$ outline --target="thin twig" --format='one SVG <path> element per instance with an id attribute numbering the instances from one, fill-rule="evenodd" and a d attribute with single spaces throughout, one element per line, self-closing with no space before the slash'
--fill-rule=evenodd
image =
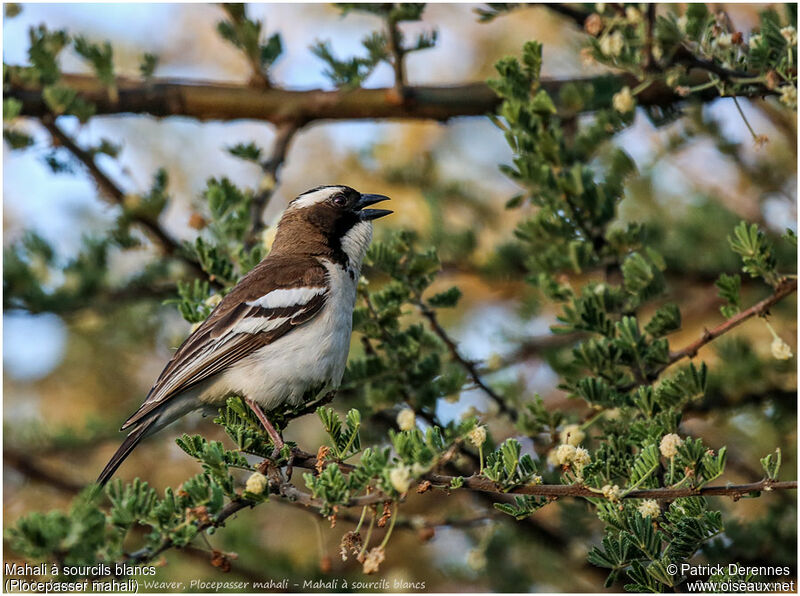
<path id="1" fill-rule="evenodd" d="M 737 314 L 711 330 L 706 329 L 700 338 L 682 349 L 670 354 L 669 362 L 664 368 L 673 364 L 685 358 L 693 358 L 703 346 L 754 316 L 762 316 L 768 313 L 770 308 L 784 298 L 797 290 L 797 279 L 784 278 L 778 285 L 772 295 L 764 299 L 747 309 Z"/>
<path id="2" fill-rule="evenodd" d="M 397 21 L 387 17 L 387 25 L 389 40 L 389 45 L 392 56 L 392 63 L 395 82 L 394 86 L 400 97 L 402 98 L 406 82 L 404 59 L 406 52 L 402 46 L 402 36 Z"/>
<path id="3" fill-rule="evenodd" d="M 514 422 L 516 422 L 518 415 L 516 411 L 508 406 L 503 397 L 494 391 L 489 385 L 484 382 L 479 373 L 476 364 L 461 355 L 455 342 L 449 336 L 439 322 L 435 312 L 419 298 L 415 303 L 424 317 L 428 320 L 431 327 L 435 334 L 445 343 L 451 354 L 452 358 L 461 364 L 468 373 L 473 382 L 493 400 L 498 406 L 500 411 L 508 416 Z"/>
<path id="4" fill-rule="evenodd" d="M 300 130 L 301 126 L 298 122 L 291 121 L 278 124 L 270 155 L 261 165 L 263 175 L 257 192 L 252 199 L 251 208 L 251 231 L 249 235 L 250 246 L 259 241 L 259 236 L 265 226 L 263 219 L 265 210 L 278 184 L 280 170 L 287 157 L 289 146 L 295 134 Z"/>
<path id="5" fill-rule="evenodd" d="M 646 29 L 645 34 L 645 41 L 643 50 L 644 54 L 644 71 L 647 72 L 654 69 L 653 43 L 654 33 L 654 27 L 656 16 L 657 3 L 653 2 L 647 5 L 647 9 L 645 21 L 645 25 Z"/>
<path id="6" fill-rule="evenodd" d="M 64 147 L 86 168 L 101 192 L 109 202 L 120 207 L 124 207 L 126 193 L 122 191 L 116 183 L 98 167 L 93 156 L 78 145 L 56 122 L 55 118 L 50 115 L 41 118 L 42 125 L 46 128 L 53 138 L 55 144 Z M 180 259 L 198 276 L 205 278 L 206 274 L 197 262 L 186 255 L 180 243 L 174 239 L 155 221 L 141 215 L 132 214 L 133 221 L 144 230 L 147 234 L 158 246 L 164 254 Z"/>

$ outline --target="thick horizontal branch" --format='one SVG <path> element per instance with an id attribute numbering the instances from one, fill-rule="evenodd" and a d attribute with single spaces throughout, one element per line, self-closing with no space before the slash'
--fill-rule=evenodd
<path id="1" fill-rule="evenodd" d="M 682 497 L 713 496 L 727 496 L 739 498 L 750 493 L 761 491 L 797 489 L 797 481 L 776 481 L 764 479 L 750 484 L 708 486 L 700 488 L 685 487 L 681 488 L 666 488 L 634 490 L 626 494 L 623 498 L 648 498 L 660 500 L 669 500 Z M 510 495 L 528 495 L 550 497 L 583 497 L 605 499 L 603 495 L 585 486 L 576 484 L 568 485 L 548 485 L 542 484 L 521 486 L 508 490 L 504 490 L 488 478 L 473 475 L 468 477 L 462 477 L 462 488 L 488 493 L 496 493 Z M 316 469 L 317 459 L 313 454 L 298 451 L 295 456 L 294 465 L 311 469 Z M 441 474 L 429 473 L 421 480 L 428 480 L 434 485 L 450 486 L 455 477 Z M 345 472 L 353 471 L 353 467 L 346 464 L 339 464 L 340 469 Z"/>
<path id="2" fill-rule="evenodd" d="M 729 496 L 736 499 L 748 494 L 761 491 L 797 489 L 797 481 L 788 481 L 778 482 L 765 479 L 760 481 L 747 484 L 706 486 L 701 488 L 665 488 L 634 490 L 626 494 L 621 498 L 636 499 L 646 498 L 660 500 L 670 500 L 682 497 L 715 496 Z M 580 497 L 606 499 L 603 495 L 581 485 L 532 485 L 518 487 L 508 491 L 504 491 L 493 482 L 485 478 L 473 476 L 463 479 L 463 487 L 481 492 L 528 495 L 559 498 L 564 497 Z M 449 484 L 453 479 L 449 476 L 430 474 L 426 477 L 432 482 Z"/>
<path id="3" fill-rule="evenodd" d="M 4 447 L 3 454 L 3 461 L 4 465 L 9 466 L 30 480 L 42 483 L 71 494 L 78 494 L 85 486 L 79 482 L 76 482 L 60 474 L 55 474 L 39 464 L 36 459 L 21 451 Z"/>
<path id="4" fill-rule="evenodd" d="M 183 116 L 204 120 L 231 120 L 248 119 L 299 125 L 318 120 L 375 119 L 429 119 L 442 121 L 461 116 L 480 116 L 495 111 L 501 100 L 486 83 L 479 82 L 450 86 L 406 86 L 399 95 L 396 88 L 342 90 L 334 91 L 312 90 L 302 91 L 200 81 L 160 79 L 146 81 L 117 77 L 118 100 L 110 99 L 106 87 L 93 76 L 66 74 L 61 76 L 61 83 L 75 89 L 82 98 L 92 103 L 98 115 L 130 113 L 158 116 Z M 610 95 L 624 86 L 636 86 L 640 81 L 630 74 L 619 74 L 561 80 L 542 80 L 542 86 L 555 97 L 565 85 L 579 83 L 590 83 L 595 87 L 594 103 L 584 107 L 585 112 L 610 103 Z M 41 117 L 50 113 L 39 87 L 22 84 L 11 72 L 4 94 L 22 101 L 22 116 Z M 656 80 L 637 96 L 637 104 L 645 106 L 672 104 L 684 100 L 662 81 Z M 696 69 L 691 73 L 690 84 L 697 85 L 707 81 L 709 75 Z M 707 96 L 697 94 L 702 98 L 717 97 L 715 90 L 707 90 Z"/>
<path id="5" fill-rule="evenodd" d="M 648 498 L 660 500 L 670 500 L 682 497 L 715 496 L 728 496 L 736 499 L 754 492 L 797 489 L 797 481 L 778 481 L 764 479 L 750 484 L 708 486 L 700 488 L 683 487 L 679 488 L 642 489 L 628 492 L 621 498 Z M 462 477 L 462 489 L 501 495 L 528 495 L 554 498 L 571 497 L 605 499 L 603 495 L 583 485 L 527 485 L 508 490 L 504 490 L 486 477 L 474 476 Z M 324 502 L 297 488 L 286 480 L 270 483 L 270 492 L 300 506 L 322 508 Z M 226 520 L 243 509 L 254 506 L 258 503 L 243 499 L 228 502 L 217 515 L 198 524 L 198 533 L 210 528 L 223 526 Z M 145 548 L 127 555 L 125 561 L 139 563 L 151 561 L 159 554 L 173 547 L 172 541 L 168 537 L 157 548 Z M 378 490 L 365 495 L 351 498 L 348 502 L 341 504 L 342 508 L 363 507 L 392 499 Z M 292 460 L 294 466 L 316 470 L 318 465 L 317 456 L 295 448 Z M 428 482 L 430 488 L 449 488 L 456 477 L 434 473 L 429 473 L 419 480 Z M 347 474 L 355 469 L 351 464 L 338 463 L 339 468 Z M 262 465 L 268 468 L 270 463 L 266 459 Z"/>

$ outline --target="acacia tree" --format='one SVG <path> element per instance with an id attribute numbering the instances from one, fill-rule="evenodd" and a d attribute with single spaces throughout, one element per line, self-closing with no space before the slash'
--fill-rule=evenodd
<path id="1" fill-rule="evenodd" d="M 475 251 L 475 234 L 447 230 L 427 240 L 408 230 L 382 236 L 372 245 L 360 287 L 353 328 L 360 347 L 352 353 L 334 408 L 328 406 L 334 394 L 308 396 L 303 408 L 269 413 L 278 426 L 315 412 L 329 439 L 324 446 L 289 444 L 274 458 L 274 445 L 238 396 L 232 396 L 214 421 L 229 436 L 226 443 L 200 434 L 180 436 L 177 444 L 203 471 L 160 493 L 141 480 L 112 482 L 102 494 L 90 487 L 67 510 L 20 517 L 5 533 L 11 550 L 31 560 L 90 565 L 100 561 L 152 562 L 171 549 L 190 549 L 243 510 L 281 500 L 356 527 L 340 533 L 342 558 L 355 556 L 365 574 L 379 572 L 397 527 L 410 526 L 422 531 L 438 523 L 401 515 L 411 492 L 425 507 L 443 506 L 462 492 L 473 496 L 483 513 L 440 523 L 464 527 L 505 514 L 535 536 L 565 540 L 538 522 L 539 510 L 559 507 L 575 513 L 577 500 L 603 533 L 579 532 L 592 542 L 587 565 L 604 569 L 606 585 L 650 592 L 676 588 L 686 579 L 669 571 L 670 565 L 704 558 L 743 560 L 741 537 L 753 529 L 725 519 L 710 495 L 774 499 L 797 482 L 780 479 L 782 448 L 794 447 L 775 436 L 773 452 L 754 462 L 739 463 L 752 474 L 748 483 L 726 483 L 726 446 L 693 435 L 683 423 L 691 413 L 723 407 L 745 363 L 760 387 L 747 396 L 748 401 L 775 403 L 774 372 L 792 357 L 785 335 L 769 324 L 769 314 L 796 290 L 796 236 L 788 229 L 777 239 L 763 222 L 733 221 L 729 212 L 701 209 L 670 221 L 638 221 L 621 215 L 620 203 L 641 175 L 618 139 L 638 116 L 680 131 L 670 149 L 703 135 L 717 143 L 718 150 L 738 157 L 739 147 L 726 144 L 719 125 L 703 106 L 718 100 L 734 103 L 758 144 L 765 143 L 745 118 L 740 102 L 756 102 L 791 128 L 797 103 L 795 7 L 763 11 L 756 31 L 738 31 L 724 13 L 690 4 L 683 13 L 653 5 L 547 5 L 578 26 L 586 36 L 583 57 L 609 67 L 609 74 L 570 80 L 541 78 L 547 48 L 533 40 L 496 64 L 496 75 L 485 84 L 425 88 L 407 84 L 405 58 L 438 42 L 435 30 L 412 39 L 403 34 L 404 23 L 423 19 L 424 4 L 351 4 L 338 5 L 342 12 L 369 12 L 381 26 L 363 40 L 363 53 L 347 58 L 337 57 L 329 44 L 320 41 L 311 50 L 324 64 L 336 91 L 294 91 L 275 86 L 269 70 L 283 50 L 281 34 L 267 31 L 242 5 L 223 5 L 217 32 L 242 52 L 253 73 L 246 85 L 222 85 L 157 79 L 158 56 L 143 55 L 140 80 L 115 76 L 113 47 L 65 31 L 30 30 L 29 64 L 4 66 L 4 137 L 9 149 L 24 151 L 34 142 L 18 123 L 36 119 L 51 134 L 53 150 L 44 157 L 56 172 L 80 163 L 116 210 L 116 223 L 66 264 L 34 233 L 7 247 L 4 258 L 4 306 L 33 312 L 69 313 L 88 304 L 113 304 L 117 299 L 168 300 L 190 325 L 206 318 L 217 301 L 266 254 L 264 211 L 279 187 L 279 173 L 296 132 L 320 120 L 429 119 L 442 121 L 458 116 L 488 117 L 504 134 L 514 161 L 500 166 L 521 191 L 505 205 L 518 214 L 514 236 L 499 241 L 476 273 L 484 278 L 524 280 L 540 304 L 554 304 L 558 322 L 542 337 L 522 337 L 511 355 L 485 363 L 470 360 L 442 322 L 443 310 L 457 306 L 463 292 L 457 287 L 431 289 L 444 267 L 475 267 L 457 256 Z M 82 146 L 59 122 L 65 115 L 84 122 L 103 114 L 145 114 L 222 120 L 259 119 L 276 127 L 272 149 L 264 150 L 253 142 L 229 147 L 231 154 L 261 166 L 263 180 L 255 190 L 210 178 L 193 225 L 199 230 L 191 243 L 174 238 L 159 220 L 170 199 L 166 170 L 159 170 L 149 191 L 127 194 L 97 162 L 120 149 L 108 141 Z M 496 374 L 532 356 L 541 356 L 558 375 L 563 394 L 586 405 L 561 407 Z M 722 319 L 709 317 L 695 340 L 677 345 L 668 336 L 680 329 L 692 301 L 676 290 L 682 277 L 696 277 L 706 294 L 719 295 Z M 745 340 L 720 345 L 720 358 L 711 367 L 695 356 L 708 344 L 756 317 L 770 328 L 773 358 L 761 358 Z M 442 422 L 436 412 L 440 402 L 474 388 L 488 397 L 491 411 L 457 421 Z M 121 285 L 111 280 L 108 255 L 151 244 L 161 252 Z M 426 189 L 432 201 L 469 194 L 426 169 L 394 175 Z M 70 490 L 77 488 L 34 465 L 14 444 L 4 446 L 5 464 Z M 58 57 L 70 45 L 95 71 L 87 76 L 61 72 Z M 715 232 L 727 238 L 727 252 L 700 264 L 695 251 Z M 386 90 L 361 87 L 380 63 L 389 63 L 395 84 Z M 476 17 L 488 23 L 519 7 L 491 4 Z M 42 268 L 63 270 L 63 283 L 54 287 L 43 280 Z M 212 564 L 231 569 L 230 554 L 212 548 Z M 793 402 L 794 388 L 781 390 Z"/>

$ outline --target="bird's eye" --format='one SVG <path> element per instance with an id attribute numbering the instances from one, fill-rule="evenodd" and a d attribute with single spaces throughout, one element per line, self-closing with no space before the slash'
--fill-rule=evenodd
<path id="1" fill-rule="evenodd" d="M 342 207 L 346 205 L 347 201 L 346 197 L 343 195 L 337 195 L 332 199 L 334 204 L 340 207 Z"/>

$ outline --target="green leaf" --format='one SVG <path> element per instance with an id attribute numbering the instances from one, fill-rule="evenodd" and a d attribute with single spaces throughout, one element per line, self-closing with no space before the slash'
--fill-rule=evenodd
<path id="1" fill-rule="evenodd" d="M 148 79 L 152 77 L 154 72 L 158 65 L 159 59 L 157 55 L 149 53 L 144 53 L 139 66 L 140 73 L 143 78 Z"/>
<path id="2" fill-rule="evenodd" d="M 782 461 L 782 454 L 780 448 L 776 448 L 775 452 L 767 455 L 759 460 L 766 477 L 770 480 L 777 480 Z"/>
<path id="3" fill-rule="evenodd" d="M 49 85 L 42 90 L 42 98 L 49 109 L 56 115 L 64 114 L 68 109 L 77 96 L 77 92 L 72 88 L 62 85 Z"/>
<path id="4" fill-rule="evenodd" d="M 555 105 L 547 92 L 543 89 L 538 91 L 532 100 L 530 106 L 531 111 L 538 114 L 545 115 L 553 114 L 557 113 Z"/>
<path id="5" fill-rule="evenodd" d="M 729 304 L 719 307 L 723 316 L 730 318 L 740 311 L 741 305 L 740 293 L 741 279 L 738 274 L 730 275 L 722 273 L 715 283 L 719 291 L 718 295 Z"/>
<path id="6" fill-rule="evenodd" d="M 23 133 L 10 128 L 4 128 L 3 133 L 3 138 L 9 145 L 12 150 L 18 150 L 26 148 L 33 145 L 34 141 L 32 137 Z"/>
<path id="7" fill-rule="evenodd" d="M 734 229 L 733 236 L 729 236 L 728 240 L 732 250 L 741 256 L 743 264 L 742 271 L 753 277 L 761 277 L 769 284 L 774 286 L 778 280 L 776 269 L 776 260 L 772 246 L 764 234 L 756 224 L 748 224 L 742 220 Z"/>
<path id="8" fill-rule="evenodd" d="M 228 152 L 232 155 L 239 158 L 250 161 L 257 162 L 261 159 L 262 152 L 261 148 L 251 141 L 249 144 L 239 143 L 233 146 L 227 147 Z"/>
<path id="9" fill-rule="evenodd" d="M 438 308 L 450 308 L 456 306 L 457 303 L 462 295 L 461 291 L 458 287 L 454 286 L 443 292 L 438 293 L 431 297 L 427 302 L 432 306 Z"/>
<path id="10" fill-rule="evenodd" d="M 17 117 L 21 114 L 23 105 L 21 101 L 15 98 L 3 98 L 3 121 L 10 121 Z"/>
<path id="11" fill-rule="evenodd" d="M 18 3 L 9 2 L 4 4 L 4 14 L 6 18 L 10 19 L 15 17 L 19 15 L 22 11 L 22 5 Z"/>
<path id="12" fill-rule="evenodd" d="M 681 314 L 677 305 L 673 303 L 668 303 L 657 310 L 644 328 L 652 337 L 662 337 L 680 328 L 681 326 Z"/>

